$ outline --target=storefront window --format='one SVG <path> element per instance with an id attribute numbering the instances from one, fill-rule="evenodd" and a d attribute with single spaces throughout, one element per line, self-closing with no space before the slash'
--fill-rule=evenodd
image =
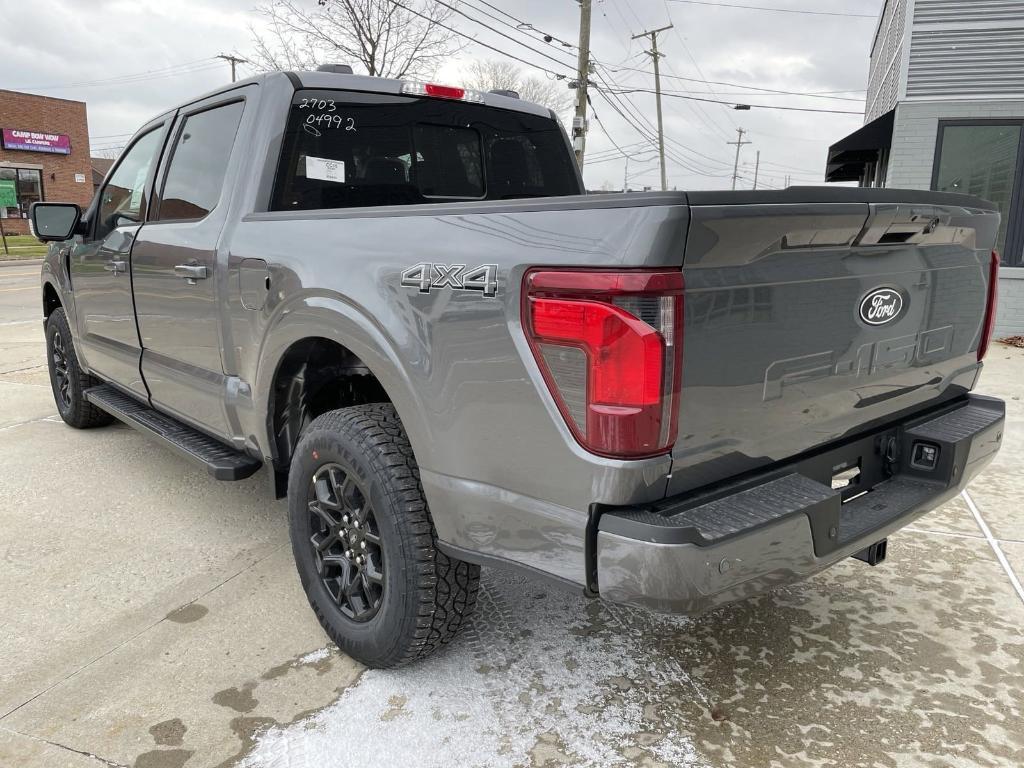
<path id="1" fill-rule="evenodd" d="M 940 129 L 938 157 L 933 188 L 938 191 L 966 194 L 992 201 L 998 205 L 1002 215 L 997 247 L 1006 265 L 1019 266 L 1024 248 L 1024 220 L 1014 203 L 1022 191 L 1021 150 L 1022 124 L 1018 122 L 1005 124 L 976 122 L 969 124 L 944 123 Z"/>
<path id="2" fill-rule="evenodd" d="M 8 219 L 28 218 L 30 204 L 42 200 L 42 186 L 41 171 L 37 169 L 14 168 L 2 167 L 0 171 L 0 180 L 14 182 L 17 200 L 17 206 L 0 207 L 0 217 Z"/>

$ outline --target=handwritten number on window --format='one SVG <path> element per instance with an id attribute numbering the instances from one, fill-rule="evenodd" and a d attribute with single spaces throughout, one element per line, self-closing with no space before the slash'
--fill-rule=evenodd
<path id="1" fill-rule="evenodd" d="M 345 117 L 341 115 L 322 112 L 320 113 L 310 113 L 305 120 L 305 124 L 326 128 L 343 129 L 346 131 L 356 131 L 355 120 L 351 117 Z"/>
<path id="2" fill-rule="evenodd" d="M 299 109 L 315 109 L 321 111 L 326 111 L 332 113 L 336 112 L 336 105 L 333 99 L 302 98 Z"/>

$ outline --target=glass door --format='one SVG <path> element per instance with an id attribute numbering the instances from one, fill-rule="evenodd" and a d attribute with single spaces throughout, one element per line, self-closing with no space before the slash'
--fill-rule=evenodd
<path id="1" fill-rule="evenodd" d="M 1024 266 L 1024 218 L 1021 214 L 1021 202 L 1024 198 L 1024 155 L 1020 142 L 1024 133 L 1024 121 L 979 121 L 953 121 L 940 123 L 936 161 L 932 187 L 937 191 L 952 192 L 976 196 L 996 203 L 1003 215 L 997 245 L 1005 266 Z"/>

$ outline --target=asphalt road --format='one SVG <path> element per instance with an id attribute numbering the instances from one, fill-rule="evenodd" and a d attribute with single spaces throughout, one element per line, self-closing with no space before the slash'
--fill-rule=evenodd
<path id="1" fill-rule="evenodd" d="M 44 363 L 37 266 L 0 267 L 0 665 L 0 766 L 184 768 L 239 764 L 280 768 L 447 766 L 641 765 L 646 766 L 1020 766 L 1024 761 L 1024 597 L 1012 579 L 1024 573 L 1024 471 L 1024 352 L 995 346 L 981 388 L 1008 400 L 1011 421 L 1002 455 L 965 496 L 891 539 L 888 562 L 875 569 L 851 560 L 804 583 L 691 620 L 663 617 L 599 603 L 499 572 L 486 570 L 475 622 L 446 652 L 408 670 L 367 672 L 329 646 L 305 603 L 289 554 L 283 504 L 273 499 L 263 472 L 245 482 L 224 485 L 121 425 L 87 432 L 70 430 L 56 416 Z"/>

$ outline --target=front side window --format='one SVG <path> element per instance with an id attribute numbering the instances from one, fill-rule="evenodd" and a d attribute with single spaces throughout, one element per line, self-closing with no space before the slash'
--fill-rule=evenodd
<path id="1" fill-rule="evenodd" d="M 412 204 L 464 200 L 491 200 L 581 194 L 573 159 L 561 130 L 555 119 L 471 103 L 407 96 L 331 91 L 298 91 L 291 107 L 270 210 L 302 210 Z"/>
<path id="2" fill-rule="evenodd" d="M 210 213 L 219 201 L 228 164 L 245 102 L 237 101 L 188 116 L 180 129 L 170 158 L 156 221 L 201 219 Z"/>
<path id="3" fill-rule="evenodd" d="M 1008 253 L 1008 244 L 1012 245 L 1012 232 L 1019 214 L 1013 207 L 1014 196 L 1021 184 L 1019 175 L 1022 129 L 1021 124 L 980 124 L 964 125 L 948 124 L 943 126 L 940 137 L 938 162 L 933 186 L 936 191 L 961 193 L 982 198 L 996 203 L 1002 215 L 997 248 L 1004 258 L 1004 263 L 1018 263 L 1020 254 Z"/>
<path id="4" fill-rule="evenodd" d="M 7 193 L 3 197 L 8 200 L 13 199 L 14 204 L 0 206 L 0 218 L 28 218 L 30 204 L 42 200 L 42 184 L 41 171 L 36 169 L 2 167 L 0 171 L 0 183 L 4 186 Z"/>
<path id="5" fill-rule="evenodd" d="M 111 177 L 104 186 L 100 194 L 99 217 L 97 232 L 97 239 L 102 239 L 123 220 L 141 222 L 144 218 L 148 202 L 146 198 L 146 183 L 152 166 L 159 150 L 159 141 L 164 132 L 157 127 L 137 140 L 125 153 Z"/>

